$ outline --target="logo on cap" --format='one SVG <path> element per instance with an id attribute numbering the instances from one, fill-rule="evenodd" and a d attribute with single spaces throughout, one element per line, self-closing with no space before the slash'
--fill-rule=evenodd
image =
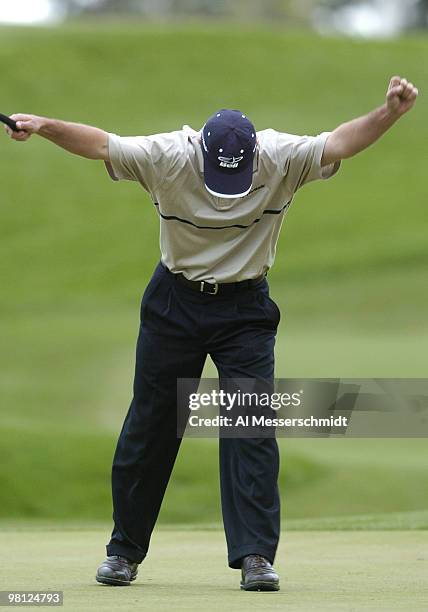
<path id="1" fill-rule="evenodd" d="M 240 160 L 241 162 L 243 158 L 243 156 L 237 157 L 225 157 L 219 156 L 218 159 L 220 162 L 220 167 L 231 168 L 237 168 L 239 164 Z"/>

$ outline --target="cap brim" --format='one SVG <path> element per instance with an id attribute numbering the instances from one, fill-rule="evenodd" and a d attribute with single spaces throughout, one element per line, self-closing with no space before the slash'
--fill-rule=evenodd
<path id="1" fill-rule="evenodd" d="M 212 166 L 204 158 L 204 178 L 205 186 L 209 193 L 217 197 L 234 199 L 246 196 L 251 190 L 253 174 L 253 168 L 251 163 L 240 172 L 228 173 Z"/>

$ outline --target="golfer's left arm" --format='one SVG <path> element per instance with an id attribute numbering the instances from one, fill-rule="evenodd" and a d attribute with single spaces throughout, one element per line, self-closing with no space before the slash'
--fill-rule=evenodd
<path id="1" fill-rule="evenodd" d="M 390 82 L 385 104 L 367 115 L 341 125 L 332 132 L 326 142 L 321 162 L 322 167 L 354 156 L 374 143 L 384 134 L 406 113 L 413 107 L 419 92 L 413 84 L 399 77 L 393 77 Z"/>

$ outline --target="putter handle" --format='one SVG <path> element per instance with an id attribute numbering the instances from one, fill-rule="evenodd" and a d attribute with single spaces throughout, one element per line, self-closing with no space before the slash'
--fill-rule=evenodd
<path id="1" fill-rule="evenodd" d="M 13 131 L 19 131 L 18 129 L 15 121 L 6 115 L 0 113 L 0 121 L 4 123 L 10 127 Z"/>

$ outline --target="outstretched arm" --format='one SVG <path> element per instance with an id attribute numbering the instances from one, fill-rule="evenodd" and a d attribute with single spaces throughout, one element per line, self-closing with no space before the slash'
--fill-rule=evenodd
<path id="1" fill-rule="evenodd" d="M 375 142 L 394 125 L 396 121 L 414 106 L 419 90 L 411 83 L 399 77 L 393 77 L 390 82 L 385 104 L 367 115 L 341 125 L 332 132 L 326 142 L 321 164 L 325 166 L 353 156 L 367 148 Z"/>
<path id="2" fill-rule="evenodd" d="M 34 134 L 38 134 L 59 146 L 72 153 L 90 159 L 108 161 L 108 136 L 107 132 L 94 127 L 31 115 L 23 114 L 15 114 L 10 117 L 15 120 L 20 131 L 16 132 L 12 131 L 8 126 L 4 128 L 13 140 L 23 142 L 27 140 Z"/>

